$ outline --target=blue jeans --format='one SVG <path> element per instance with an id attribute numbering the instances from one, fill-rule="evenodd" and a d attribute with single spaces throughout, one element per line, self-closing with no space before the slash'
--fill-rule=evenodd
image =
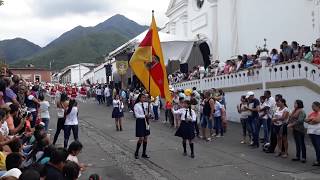
<path id="1" fill-rule="evenodd" d="M 68 141 L 71 133 L 71 129 L 73 132 L 74 140 L 77 141 L 78 139 L 78 125 L 64 125 L 64 148 L 67 148 L 68 146 Z"/>
<path id="2" fill-rule="evenodd" d="M 214 117 L 214 123 L 216 134 L 217 135 L 218 135 L 220 131 L 221 136 L 223 136 L 223 132 L 224 130 L 222 124 L 222 120 L 221 116 L 217 117 Z"/>
<path id="3" fill-rule="evenodd" d="M 305 142 L 304 137 L 305 139 L 305 133 L 303 132 L 298 131 L 294 129 L 293 132 L 293 134 L 296 146 L 296 158 L 300 159 L 301 156 L 300 156 L 302 153 L 302 159 L 306 159 L 306 149 Z"/>
<path id="4" fill-rule="evenodd" d="M 309 133 L 310 138 L 315 150 L 316 154 L 317 161 L 320 162 L 320 135 L 310 134 Z"/>
<path id="5" fill-rule="evenodd" d="M 258 137 L 259 139 L 260 129 L 263 124 L 264 136 L 264 143 L 269 143 L 269 136 L 268 123 L 268 119 L 262 119 L 262 118 L 258 120 L 258 124 L 257 129 Z"/>
<path id="6" fill-rule="evenodd" d="M 203 128 L 207 128 L 211 130 L 212 128 L 212 120 L 208 117 L 210 116 L 203 115 L 201 121 L 201 127 Z"/>
<path id="7" fill-rule="evenodd" d="M 153 106 L 153 111 L 155 118 L 155 120 L 158 120 L 159 119 L 158 110 L 158 106 Z"/>
<path id="8" fill-rule="evenodd" d="M 48 131 L 49 119 L 50 118 L 42 118 L 42 122 L 46 123 L 45 124 L 45 131 Z"/>
<path id="9" fill-rule="evenodd" d="M 253 145 L 259 146 L 259 135 L 257 125 L 257 119 L 254 117 L 248 117 L 248 122 L 252 135 Z"/>

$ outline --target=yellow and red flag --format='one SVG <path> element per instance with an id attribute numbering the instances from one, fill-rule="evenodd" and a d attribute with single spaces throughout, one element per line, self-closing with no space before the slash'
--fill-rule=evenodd
<path id="1" fill-rule="evenodd" d="M 136 49 L 134 53 L 129 62 L 131 68 L 137 77 L 142 83 L 149 92 L 151 96 L 155 97 L 160 95 L 162 97 L 166 99 L 166 101 L 171 101 L 171 96 L 169 90 L 168 80 L 167 78 L 166 67 L 164 63 L 163 55 L 156 24 L 154 16 L 152 14 L 152 22 L 150 27 L 144 39 Z"/>

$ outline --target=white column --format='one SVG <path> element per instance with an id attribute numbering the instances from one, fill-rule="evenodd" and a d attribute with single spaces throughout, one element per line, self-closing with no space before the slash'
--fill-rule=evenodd
<path id="1" fill-rule="evenodd" d="M 209 16 L 209 18 L 210 24 L 212 24 L 212 46 L 211 53 L 213 56 L 211 57 L 215 60 L 219 59 L 219 46 L 218 29 L 218 6 L 217 2 L 212 2 L 214 3 L 210 6 L 211 18 L 212 18 L 211 20 Z"/>
<path id="2" fill-rule="evenodd" d="M 200 73 L 200 82 L 199 87 L 200 85 L 199 90 L 203 92 L 204 88 L 203 82 L 205 81 L 203 79 L 205 71 L 204 67 L 200 67 L 199 71 Z"/>
<path id="3" fill-rule="evenodd" d="M 267 75 L 266 71 L 267 73 L 266 68 L 266 58 L 268 57 L 261 57 L 261 66 L 262 64 L 261 73 L 262 87 L 263 91 L 267 90 L 266 89 L 266 75 Z"/>
<path id="4" fill-rule="evenodd" d="M 238 27 L 238 23 L 237 2 L 239 0 L 231 0 L 231 29 L 232 37 L 231 41 L 232 49 L 232 55 L 238 55 L 239 53 L 239 42 Z"/>

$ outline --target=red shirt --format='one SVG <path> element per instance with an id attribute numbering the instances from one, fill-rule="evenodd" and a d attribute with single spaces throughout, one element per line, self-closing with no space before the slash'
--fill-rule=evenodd
<path id="1" fill-rule="evenodd" d="M 320 57 L 315 57 L 312 62 L 313 64 L 320 65 Z"/>
<path id="2" fill-rule="evenodd" d="M 172 103 L 168 102 L 166 102 L 165 108 L 167 109 L 171 109 L 172 107 Z"/>
<path id="3" fill-rule="evenodd" d="M 82 95 L 86 95 L 86 89 L 82 87 L 80 91 L 81 96 Z"/>

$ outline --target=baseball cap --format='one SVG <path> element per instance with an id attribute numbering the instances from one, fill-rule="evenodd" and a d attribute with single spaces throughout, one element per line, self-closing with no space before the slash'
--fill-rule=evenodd
<path id="1" fill-rule="evenodd" d="M 249 98 L 249 96 L 253 96 L 254 94 L 254 92 L 251 91 L 247 92 L 246 97 L 247 98 Z"/>
<path id="2" fill-rule="evenodd" d="M 21 174 L 21 170 L 17 168 L 12 168 L 14 169 L 11 169 L 8 171 L 3 175 L 0 177 L 7 177 L 12 176 L 17 178 L 18 180 Z"/>

